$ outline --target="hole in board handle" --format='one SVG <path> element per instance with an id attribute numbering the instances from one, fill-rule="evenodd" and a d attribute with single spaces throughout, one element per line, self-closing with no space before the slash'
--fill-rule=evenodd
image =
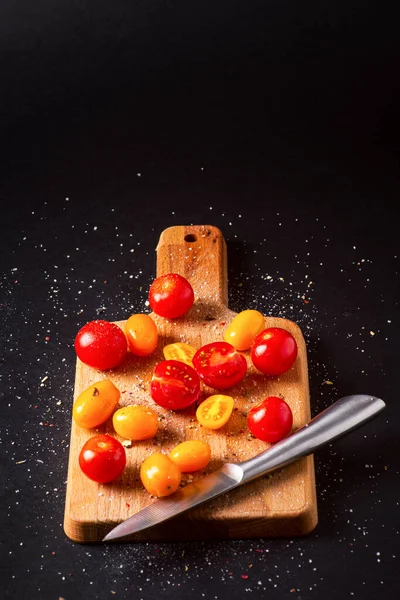
<path id="1" fill-rule="evenodd" d="M 197 236 L 193 234 L 187 234 L 186 236 L 185 234 L 184 240 L 187 242 L 196 242 L 197 240 Z"/>

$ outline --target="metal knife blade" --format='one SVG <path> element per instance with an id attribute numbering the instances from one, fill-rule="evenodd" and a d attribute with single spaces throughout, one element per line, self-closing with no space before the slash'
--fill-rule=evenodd
<path id="1" fill-rule="evenodd" d="M 186 486 L 174 494 L 156 501 L 114 528 L 104 537 L 103 541 L 116 540 L 146 529 L 171 518 L 254 479 L 293 462 L 298 459 L 313 453 L 318 449 L 359 427 L 382 411 L 386 406 L 383 400 L 372 396 L 359 394 L 342 398 L 315 417 L 310 422 L 294 433 L 253 458 L 237 464 L 228 463 L 218 470 L 203 478 Z"/>
<path id="2" fill-rule="evenodd" d="M 232 489 L 240 485 L 243 475 L 243 471 L 239 465 L 227 463 L 223 467 L 199 480 L 188 485 L 171 495 L 156 501 L 152 504 L 146 507 L 116 527 L 106 535 L 103 541 L 108 541 L 128 535 L 132 533 L 136 533 L 153 525 L 164 521 L 170 518 Z"/>

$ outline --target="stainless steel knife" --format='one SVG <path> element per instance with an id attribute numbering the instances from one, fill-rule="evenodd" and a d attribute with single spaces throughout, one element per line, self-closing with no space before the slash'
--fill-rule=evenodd
<path id="1" fill-rule="evenodd" d="M 373 396 L 362 394 L 343 397 L 315 417 L 307 424 L 297 431 L 249 460 L 237 463 L 227 463 L 223 467 L 199 480 L 188 485 L 171 495 L 156 501 L 114 528 L 104 537 L 103 541 L 116 540 L 154 526 L 250 481 L 293 462 L 300 458 L 313 453 L 320 448 L 357 428 L 381 412 L 386 406 L 383 400 Z"/>

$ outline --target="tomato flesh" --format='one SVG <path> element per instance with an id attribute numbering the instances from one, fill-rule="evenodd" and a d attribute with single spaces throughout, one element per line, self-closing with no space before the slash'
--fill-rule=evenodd
<path id="1" fill-rule="evenodd" d="M 79 455 L 79 464 L 82 471 L 89 479 L 101 483 L 108 483 L 120 477 L 126 465 L 126 456 L 125 449 L 119 441 L 107 434 L 103 434 L 90 437 L 82 448 Z"/>
<path id="2" fill-rule="evenodd" d="M 232 345 L 226 342 L 215 342 L 205 345 L 200 348 L 193 357 L 193 365 L 202 380 L 209 386 L 218 389 L 228 389 L 238 384 L 245 376 L 247 369 L 247 362 L 243 355 L 239 354 Z"/>
<path id="3" fill-rule="evenodd" d="M 199 377 L 194 369 L 188 365 L 180 361 L 172 360 L 166 360 L 157 364 L 154 371 L 150 386 L 150 391 L 152 399 L 159 405 L 165 408 L 176 410 L 186 408 L 194 403 L 198 398 L 200 394 L 200 382 Z"/>
<path id="4" fill-rule="evenodd" d="M 177 360 L 185 363 L 193 367 L 193 358 L 197 350 L 192 346 L 188 344 L 181 342 L 176 342 L 164 346 L 163 350 L 164 358 L 167 360 Z"/>
<path id="5" fill-rule="evenodd" d="M 209 397 L 200 404 L 196 412 L 196 417 L 200 424 L 206 428 L 215 430 L 224 426 L 231 416 L 234 406 L 234 401 L 232 397 L 224 395 L 218 394 Z"/>
<path id="6" fill-rule="evenodd" d="M 290 432 L 293 422 L 293 417 L 292 412 L 289 406 L 282 398 L 274 396 L 270 396 L 255 406 L 249 411 L 247 419 L 249 428 L 253 435 L 259 439 L 271 443 L 276 442 L 283 438 Z"/>
<path id="7" fill-rule="evenodd" d="M 277 376 L 289 370 L 293 365 L 296 359 L 298 351 L 297 344 L 291 333 L 282 328 L 275 327 L 265 329 L 255 337 L 251 350 L 251 359 L 255 367 L 264 374 L 270 376 Z"/>
<path id="8" fill-rule="evenodd" d="M 76 336 L 74 343 L 75 350 L 77 355 L 81 361 L 90 366 L 102 370 L 108 370 L 119 366 L 125 358 L 127 351 L 127 341 L 124 332 L 114 323 L 103 320 L 96 320 L 88 323 L 81 328 Z"/>
<path id="9" fill-rule="evenodd" d="M 189 281 L 179 274 L 175 273 L 169 273 L 156 278 L 149 289 L 149 301 L 151 309 L 158 315 L 170 319 L 177 318 L 185 314 L 192 306 L 194 302 L 194 294 L 193 289 Z"/>

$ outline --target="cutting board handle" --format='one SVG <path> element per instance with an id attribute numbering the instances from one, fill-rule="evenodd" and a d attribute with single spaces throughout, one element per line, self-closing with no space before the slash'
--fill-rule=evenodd
<path id="1" fill-rule="evenodd" d="M 196 304 L 208 306 L 211 310 L 227 306 L 228 298 L 227 273 L 227 254 L 226 243 L 221 232 L 217 227 L 209 225 L 187 225 L 170 227 L 162 232 L 157 247 L 157 277 L 167 273 L 175 272 L 183 276 L 190 281 L 195 293 Z"/>

